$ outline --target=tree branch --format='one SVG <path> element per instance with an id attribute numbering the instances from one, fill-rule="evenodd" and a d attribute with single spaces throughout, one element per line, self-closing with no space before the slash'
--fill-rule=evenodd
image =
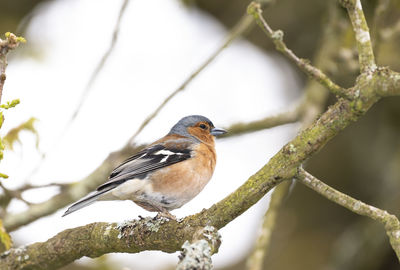
<path id="1" fill-rule="evenodd" d="M 165 106 L 169 101 L 179 93 L 185 90 L 188 85 L 212 62 L 216 59 L 216 57 L 236 39 L 250 29 L 253 25 L 254 21 L 252 17 L 247 14 L 245 14 L 239 21 L 230 31 L 225 38 L 225 40 L 222 45 L 201 64 L 180 86 L 164 99 L 160 105 L 149 115 L 146 118 L 139 127 L 129 140 L 129 142 L 134 142 L 135 139 L 140 133 L 158 114 Z M 270 4 L 271 0 L 264 1 L 263 6 Z"/>
<path id="2" fill-rule="evenodd" d="M 283 182 L 273 190 L 271 197 L 270 205 L 264 216 L 261 231 L 256 241 L 255 247 L 249 256 L 246 263 L 247 269 L 251 270 L 262 269 L 265 258 L 268 254 L 271 243 L 271 236 L 275 227 L 279 209 L 283 203 L 285 197 L 288 196 L 291 184 L 290 182 Z M 328 20 L 322 31 L 321 45 L 315 54 L 314 59 L 315 65 L 323 71 L 331 69 L 332 63 L 332 58 L 336 55 L 337 51 L 342 45 L 342 37 L 346 32 L 346 28 L 342 28 L 340 13 L 337 6 L 334 2 L 330 2 L 327 9 Z M 323 86 L 315 81 L 310 77 L 305 87 L 303 101 L 301 105 L 302 109 L 299 121 L 301 124 L 301 129 L 307 128 L 316 118 L 322 112 L 329 93 Z"/>
<path id="3" fill-rule="evenodd" d="M 301 114 L 303 107 L 303 102 L 293 110 L 284 112 L 276 115 L 266 117 L 260 120 L 250 122 L 242 123 L 237 123 L 230 126 L 225 129 L 230 131 L 221 137 L 221 138 L 234 136 L 241 135 L 245 133 L 253 132 L 265 129 L 267 129 L 283 125 L 297 122 L 301 118 Z"/>
<path id="4" fill-rule="evenodd" d="M 328 199 L 344 207 L 357 214 L 368 217 L 383 224 L 390 241 L 392 247 L 400 262 L 400 222 L 395 216 L 383 210 L 364 203 L 349 196 L 327 185 L 310 174 L 300 167 L 298 170 L 298 174 L 297 178 L 302 183 Z"/>
<path id="5" fill-rule="evenodd" d="M 103 68 L 105 64 L 112 52 L 117 42 L 119 34 L 121 22 L 124 15 L 129 2 L 129 0 L 123 0 L 113 32 L 112 38 L 110 44 L 108 48 L 101 58 L 91 75 L 89 80 L 86 85 L 79 102 L 72 115 L 71 118 L 67 124 L 69 127 L 79 113 L 90 91 L 93 84 L 97 78 Z"/>
<path id="6" fill-rule="evenodd" d="M 361 73 L 363 73 L 369 70 L 374 70 L 376 67 L 374 56 L 373 49 L 370 37 L 369 29 L 365 18 L 361 3 L 361 0 L 339 0 L 343 7 L 347 9 L 350 19 L 352 23 L 355 34 L 357 44 L 357 48 L 359 56 L 359 61 Z"/>
<path id="7" fill-rule="evenodd" d="M 30 173 L 28 177 L 30 177 L 38 172 L 48 155 L 48 152 L 55 148 L 55 147 L 61 139 L 67 132 L 72 125 L 75 120 L 80 112 L 82 107 L 86 100 L 92 88 L 93 83 L 95 82 L 97 78 L 114 49 L 118 39 L 122 17 L 124 16 L 129 0 L 123 0 L 123 2 L 118 15 L 117 21 L 114 28 L 112 38 L 110 44 L 108 48 L 104 53 L 100 60 L 91 74 L 89 79 L 83 91 L 78 104 L 74 110 L 70 118 L 67 122 L 58 136 L 58 138 L 47 153 L 42 153 L 40 160 L 37 163 Z"/>
<path id="8" fill-rule="evenodd" d="M 147 250 L 159 250 L 170 253 L 180 250 L 182 245 L 187 248 L 192 245 L 184 241 L 188 240 L 192 240 L 197 246 L 201 245 L 207 249 L 210 255 L 217 252 L 220 243 L 219 234 L 213 227 L 207 226 L 204 228 L 200 227 L 193 223 L 179 222 L 163 218 L 159 219 L 148 218 L 120 223 L 106 223 L 102 222 L 94 223 L 61 232 L 45 242 L 36 243 L 31 245 L 12 249 L 0 255 L 0 269 L 41 269 L 56 269 L 84 256 L 94 258 L 104 254 L 113 252 L 136 253 Z M 181 265 L 188 262 L 191 256 L 188 253 L 182 258 Z"/>
<path id="9" fill-rule="evenodd" d="M 206 226 L 195 233 L 192 243 L 188 243 L 190 242 L 186 240 L 182 246 L 183 251 L 179 257 L 179 262 L 176 269 L 179 270 L 195 269 L 202 270 L 209 270 L 213 269 L 211 255 L 217 252 L 221 243 L 221 236 L 215 228 L 210 226 Z"/>
<path id="10" fill-rule="evenodd" d="M 260 4 L 256 2 L 251 2 L 248 8 L 248 13 L 253 16 L 257 23 L 268 37 L 275 43 L 276 49 L 282 53 L 297 65 L 302 71 L 308 75 L 313 78 L 327 88 L 334 94 L 347 99 L 353 99 L 348 94 L 346 90 L 333 82 L 330 78 L 319 69 L 311 65 L 309 60 L 299 58 L 289 49 L 287 47 L 283 40 L 283 32 L 280 30 L 273 31 L 264 19 L 262 15 L 262 10 Z"/>
<path id="11" fill-rule="evenodd" d="M 198 75 L 212 62 L 213 62 L 218 55 L 226 48 L 237 38 L 242 35 L 252 27 L 254 21 L 252 17 L 247 14 L 244 14 L 239 21 L 230 31 L 225 38 L 225 40 L 221 46 L 212 54 L 205 61 L 205 62 L 198 67 L 180 86 L 164 99 L 160 105 L 149 115 L 146 118 L 139 127 L 129 140 L 129 142 L 134 142 L 135 139 L 140 133 L 158 114 L 169 101 L 179 93 L 185 90 L 186 88 L 192 81 Z M 262 7 L 267 6 L 273 2 L 273 0 L 264 0 L 259 2 Z"/>
<path id="12" fill-rule="evenodd" d="M 0 39 L 0 104 L 4 85 L 6 79 L 6 75 L 5 71 L 8 64 L 7 61 L 7 55 L 9 51 L 13 50 L 18 47 L 20 43 L 25 43 L 26 41 L 23 37 L 18 37 L 12 33 L 7 32 L 5 35 L 6 37 L 4 40 Z"/>

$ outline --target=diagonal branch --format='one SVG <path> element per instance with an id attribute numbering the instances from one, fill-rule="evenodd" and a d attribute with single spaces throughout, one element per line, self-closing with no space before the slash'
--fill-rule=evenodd
<path id="1" fill-rule="evenodd" d="M 373 49 L 368 26 L 365 18 L 361 3 L 361 0 L 339 0 L 343 7 L 347 9 L 350 19 L 352 23 L 355 34 L 357 44 L 357 48 L 359 56 L 359 61 L 361 73 L 363 73 L 369 70 L 374 70 L 376 67 L 374 56 Z"/>
<path id="2" fill-rule="evenodd" d="M 142 131 L 158 114 L 165 106 L 169 101 L 179 93 L 185 90 L 188 85 L 212 62 L 216 59 L 219 54 L 226 48 L 237 38 L 241 36 L 253 26 L 254 19 L 246 13 L 236 24 L 230 31 L 225 38 L 225 40 L 220 47 L 203 62 L 180 86 L 164 99 L 160 105 L 149 115 L 146 118 L 139 127 L 129 140 L 129 142 L 133 143 L 135 139 Z M 264 0 L 260 2 L 260 6 L 265 7 L 272 3 L 274 0 Z"/>
<path id="3" fill-rule="evenodd" d="M 292 50 L 288 49 L 286 45 L 283 40 L 283 32 L 280 30 L 273 31 L 264 19 L 262 15 L 262 10 L 260 4 L 253 2 L 248 6 L 248 13 L 254 17 L 257 23 L 268 37 L 275 43 L 276 49 L 282 53 L 292 61 L 305 73 L 316 80 L 331 91 L 333 94 L 349 99 L 353 99 L 349 95 L 345 89 L 336 84 L 323 72 L 319 69 L 310 64 L 309 60 L 299 58 Z"/>
<path id="4" fill-rule="evenodd" d="M 298 170 L 298 174 L 297 178 L 302 183 L 328 199 L 344 207 L 357 214 L 368 217 L 383 224 L 393 249 L 396 253 L 398 259 L 400 260 L 400 223 L 396 216 L 390 214 L 386 211 L 369 205 L 351 197 L 327 185 L 310 174 L 300 167 Z"/>
<path id="5" fill-rule="evenodd" d="M 113 32 L 112 38 L 110 44 L 108 48 L 101 58 L 97 65 L 93 71 L 87 83 L 80 99 L 79 103 L 75 109 L 68 123 L 66 124 L 68 128 L 74 120 L 75 120 L 81 109 L 88 96 L 93 84 L 97 78 L 104 66 L 112 52 L 117 42 L 119 34 L 121 22 L 126 10 L 129 0 L 123 0 Z"/>
<path id="6" fill-rule="evenodd" d="M 93 85 L 108 59 L 114 49 L 118 39 L 120 29 L 120 25 L 123 17 L 125 13 L 129 0 L 123 0 L 115 26 L 113 32 L 112 38 L 110 44 L 108 48 L 99 61 L 91 74 L 89 79 L 83 91 L 78 104 L 72 114 L 70 118 L 63 128 L 63 129 L 58 136 L 58 140 L 53 144 L 50 150 L 46 153 L 42 153 L 41 157 L 31 172 L 30 172 L 28 178 L 38 172 L 48 155 L 48 152 L 55 148 L 56 145 L 67 132 L 79 114 L 83 105 L 88 97 Z"/>
<path id="7" fill-rule="evenodd" d="M 250 15 L 245 14 L 226 36 L 225 40 L 222 45 L 205 60 L 197 69 L 186 78 L 178 88 L 168 95 L 154 111 L 149 115 L 145 119 L 129 140 L 129 142 L 134 142 L 136 138 L 148 124 L 152 121 L 171 99 L 173 99 L 176 95 L 185 90 L 188 85 L 212 62 L 216 59 L 219 54 L 226 48 L 237 38 L 250 28 L 253 24 L 253 19 Z"/>

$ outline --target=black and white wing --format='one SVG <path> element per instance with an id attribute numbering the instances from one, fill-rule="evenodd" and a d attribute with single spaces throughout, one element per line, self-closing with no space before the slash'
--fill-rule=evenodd
<path id="1" fill-rule="evenodd" d="M 148 174 L 154 171 L 171 165 L 188 159 L 191 157 L 191 149 L 181 149 L 164 146 L 166 145 L 157 144 L 142 151 L 128 159 L 112 171 L 110 175 L 110 180 L 97 188 L 98 192 L 111 186 L 116 186 L 130 179 L 142 179 L 146 178 Z"/>
<path id="2" fill-rule="evenodd" d="M 142 179 L 146 178 L 148 174 L 157 170 L 188 159 L 191 158 L 192 152 L 188 147 L 182 147 L 186 144 L 173 144 L 157 144 L 146 148 L 133 156 L 129 158 L 113 170 L 110 175 L 109 181 L 98 187 L 95 193 L 88 195 L 72 205 L 68 209 L 63 215 L 64 216 L 91 204 L 97 200 L 99 196 L 113 189 L 119 185 L 131 179 Z"/>

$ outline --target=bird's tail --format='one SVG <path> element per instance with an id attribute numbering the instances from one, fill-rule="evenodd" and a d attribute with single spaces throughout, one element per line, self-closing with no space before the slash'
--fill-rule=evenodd
<path id="1" fill-rule="evenodd" d="M 106 190 L 97 191 L 93 194 L 91 194 L 83 198 L 70 206 L 67 210 L 62 216 L 63 217 L 76 211 L 93 203 L 98 200 L 100 196 L 109 191 L 111 189 L 104 189 Z"/>

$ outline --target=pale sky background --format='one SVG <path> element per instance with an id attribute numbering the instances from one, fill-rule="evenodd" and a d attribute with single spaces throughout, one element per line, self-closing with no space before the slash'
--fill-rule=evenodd
<path id="1" fill-rule="evenodd" d="M 1 131 L 3 135 L 10 129 L 33 116 L 39 119 L 36 126 L 40 135 L 40 151 L 49 153 L 48 157 L 38 173 L 27 179 L 34 184 L 78 181 L 87 175 L 100 164 L 109 153 L 122 147 L 144 119 L 202 63 L 222 43 L 227 30 L 211 17 L 193 8 L 187 8 L 176 0 L 131 1 L 122 20 L 119 40 L 112 55 L 95 83 L 79 117 L 60 141 L 60 134 L 75 108 L 91 73 L 108 47 L 122 1 L 100 0 L 56 0 L 38 7 L 24 35 L 29 42 L 23 48 L 34 52 L 33 57 L 10 57 L 2 102 L 17 98 L 21 98 L 21 104 L 5 113 L 6 120 Z M 234 122 L 255 120 L 284 110 L 294 103 L 298 95 L 298 80 L 292 70 L 278 59 L 266 54 L 244 40 L 237 40 L 227 49 L 180 94 L 172 100 L 138 137 L 138 143 L 148 143 L 166 134 L 181 117 L 192 114 L 201 114 L 208 117 L 219 127 L 225 127 Z M 179 217 L 198 212 L 222 199 L 242 184 L 253 174 L 297 132 L 297 125 L 288 125 L 238 137 L 217 141 L 218 162 L 213 178 L 199 196 L 172 213 Z M 17 243 L 29 244 L 38 241 L 44 241 L 62 230 L 99 221 L 118 222 L 143 216 L 154 215 L 129 202 L 99 202 L 61 219 L 64 209 L 12 233 Z M 268 207 L 268 195 L 255 206 L 221 230 L 222 242 L 219 253 L 212 257 L 216 267 L 229 265 L 245 256 L 252 245 L 262 216 Z M 11 176 L 3 183 L 9 187 L 15 187 L 22 184 L 39 160 L 39 153 L 35 148 L 35 138 L 25 131 L 21 136 L 22 145 L 16 145 L 14 152 L 7 151 L 0 167 L 0 171 Z M 108 257 L 127 269 L 158 269 L 167 264 L 176 265 L 177 255 L 158 252 L 143 252 L 139 254 L 114 254 Z M 42 189 L 23 194 L 28 201 L 40 202 L 54 195 L 54 189 Z M 26 209 L 22 202 L 12 203 L 12 210 L 16 212 Z M 83 263 L 90 263 L 90 259 L 82 259 Z"/>

